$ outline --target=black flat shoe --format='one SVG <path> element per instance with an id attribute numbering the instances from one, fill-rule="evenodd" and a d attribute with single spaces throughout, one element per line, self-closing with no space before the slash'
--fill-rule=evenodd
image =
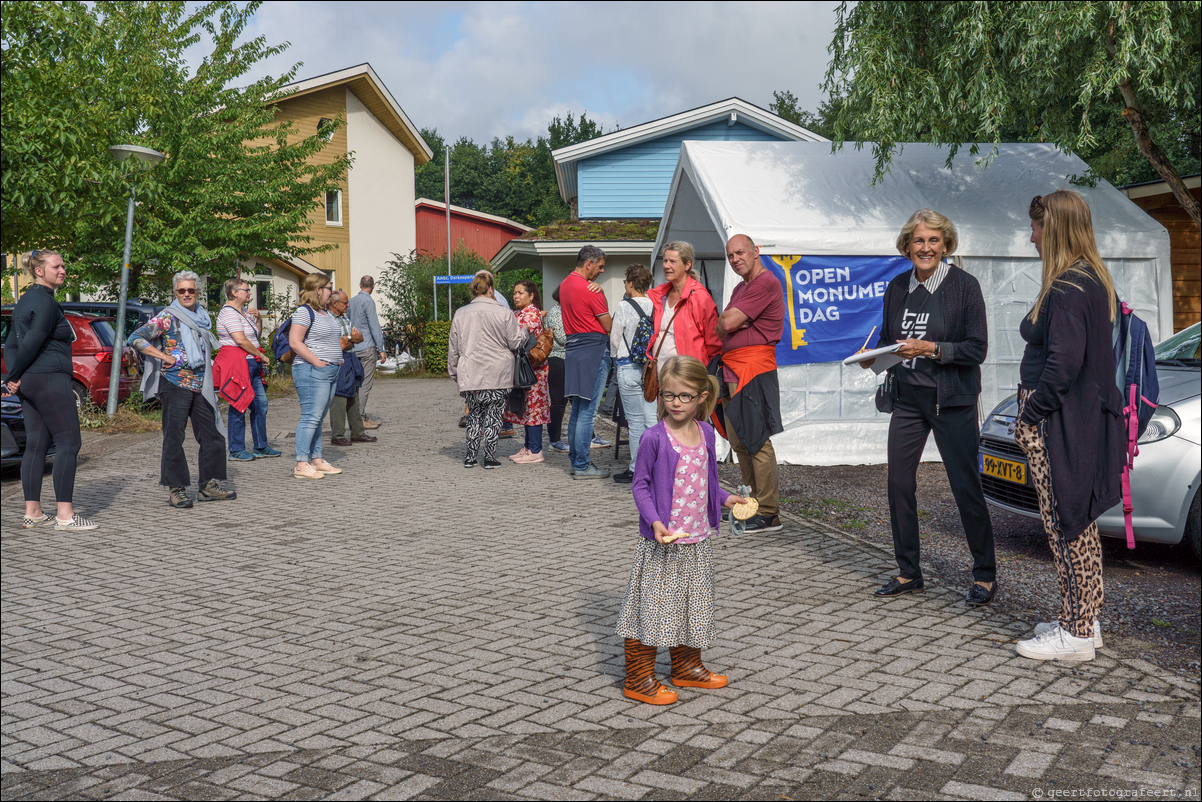
<path id="1" fill-rule="evenodd" d="M 633 472 L 628 469 L 628 470 L 622 472 L 614 475 L 612 478 L 615 483 L 626 484 L 631 484 L 633 480 Z"/>
<path id="2" fill-rule="evenodd" d="M 988 589 L 974 582 L 969 591 L 965 599 L 966 604 L 970 606 L 983 606 L 989 604 L 994 598 L 997 592 L 999 586 L 996 580 L 992 584 L 992 588 Z"/>
<path id="3" fill-rule="evenodd" d="M 882 597 L 893 597 L 908 593 L 921 592 L 924 588 L 924 584 L 922 579 L 916 579 L 903 583 L 898 581 L 898 578 L 894 577 L 887 583 L 873 593 L 874 595 Z"/>

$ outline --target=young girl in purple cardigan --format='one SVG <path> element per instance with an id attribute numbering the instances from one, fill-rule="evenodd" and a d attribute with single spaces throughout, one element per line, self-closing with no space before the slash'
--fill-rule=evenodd
<path id="1" fill-rule="evenodd" d="M 677 687 L 721 688 L 727 684 L 727 676 L 712 673 L 701 663 L 700 652 L 715 638 L 713 549 L 710 540 L 720 524 L 720 507 L 746 502 L 719 487 L 714 451 L 715 431 L 705 420 L 716 404 L 719 387 L 700 361 L 687 355 L 666 359 L 660 369 L 659 423 L 645 431 L 641 437 L 631 490 L 640 515 L 640 539 L 616 631 L 625 639 L 626 675 L 623 692 L 625 697 L 660 706 L 677 701 L 677 693 L 660 684 L 653 673 L 657 648 L 669 647 L 672 665 L 670 681 Z"/>

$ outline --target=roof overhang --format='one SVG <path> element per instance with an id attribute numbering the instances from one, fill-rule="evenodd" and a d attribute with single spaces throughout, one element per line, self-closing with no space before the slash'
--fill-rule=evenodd
<path id="1" fill-rule="evenodd" d="M 451 204 L 450 209 L 451 213 L 502 224 L 524 232 L 533 230 L 532 228 L 511 219 L 488 214 Z M 447 205 L 443 202 L 419 197 L 415 202 L 415 208 L 424 205 L 445 212 Z"/>
<path id="2" fill-rule="evenodd" d="M 585 142 L 556 149 L 552 154 L 561 197 L 568 203 L 577 195 L 577 164 L 587 158 L 725 119 L 732 125 L 740 123 L 791 141 L 830 141 L 823 137 L 739 98 L 735 97 L 614 132 Z"/>
<path id="3" fill-rule="evenodd" d="M 1119 191 L 1123 193 L 1127 198 L 1132 199 L 1162 194 L 1168 194 L 1172 192 L 1166 181 L 1150 181 L 1119 187 Z M 1191 176 L 1186 176 L 1181 179 L 1187 189 L 1192 190 L 1202 187 L 1202 174 L 1196 174 Z"/>
<path id="4" fill-rule="evenodd" d="M 426 163 L 433 159 L 433 151 L 422 137 L 419 130 L 412 122 L 368 63 L 362 64 L 290 84 L 282 88 L 278 100 L 289 100 L 338 86 L 344 86 L 352 91 L 395 137 L 413 154 L 416 166 Z"/>
<path id="5" fill-rule="evenodd" d="M 649 240 L 629 241 L 580 240 L 576 241 L 538 241 L 514 239 L 505 244 L 489 264 L 494 272 L 517 269 L 538 269 L 542 267 L 542 259 L 546 257 L 569 257 L 574 259 L 582 247 L 590 244 L 601 248 L 607 256 L 649 255 L 656 244 Z"/>
<path id="6" fill-rule="evenodd" d="M 303 259 L 286 253 L 279 253 L 275 257 L 267 258 L 260 257 L 261 261 L 267 262 L 274 267 L 279 267 L 287 270 L 302 278 L 310 274 L 324 272 L 315 266 Z"/>

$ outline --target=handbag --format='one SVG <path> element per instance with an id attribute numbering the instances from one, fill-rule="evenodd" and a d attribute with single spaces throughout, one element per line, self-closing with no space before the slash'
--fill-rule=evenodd
<path id="1" fill-rule="evenodd" d="M 879 412 L 890 415 L 893 411 L 896 392 L 894 374 L 894 369 L 891 368 L 885 372 L 885 378 L 882 384 L 877 387 L 875 402 L 876 407 Z"/>
<path id="2" fill-rule="evenodd" d="M 528 354 L 528 360 L 532 369 L 536 370 L 544 364 L 549 357 L 554 346 L 554 333 L 548 328 L 544 328 L 537 336 L 535 344 L 530 347 Z"/>
<path id="3" fill-rule="evenodd" d="M 663 346 L 667 334 L 671 327 L 684 299 L 682 298 L 678 303 L 665 329 L 664 335 L 661 336 L 654 355 L 644 364 L 642 377 L 643 383 L 643 393 L 645 401 L 653 402 L 658 398 L 659 392 L 658 367 L 658 355 Z"/>
<path id="4" fill-rule="evenodd" d="M 513 387 L 527 390 L 536 384 L 537 378 L 526 353 L 527 349 L 524 347 L 515 354 L 515 363 L 513 381 Z"/>

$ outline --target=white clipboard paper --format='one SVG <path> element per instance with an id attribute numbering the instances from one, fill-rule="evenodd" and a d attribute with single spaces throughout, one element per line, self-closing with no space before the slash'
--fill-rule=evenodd
<path id="1" fill-rule="evenodd" d="M 896 354 L 902 344 L 898 343 L 893 345 L 866 351 L 854 354 L 844 359 L 842 364 L 847 365 L 858 364 L 867 360 L 875 360 L 870 369 L 877 375 L 901 362 L 904 359 Z"/>

